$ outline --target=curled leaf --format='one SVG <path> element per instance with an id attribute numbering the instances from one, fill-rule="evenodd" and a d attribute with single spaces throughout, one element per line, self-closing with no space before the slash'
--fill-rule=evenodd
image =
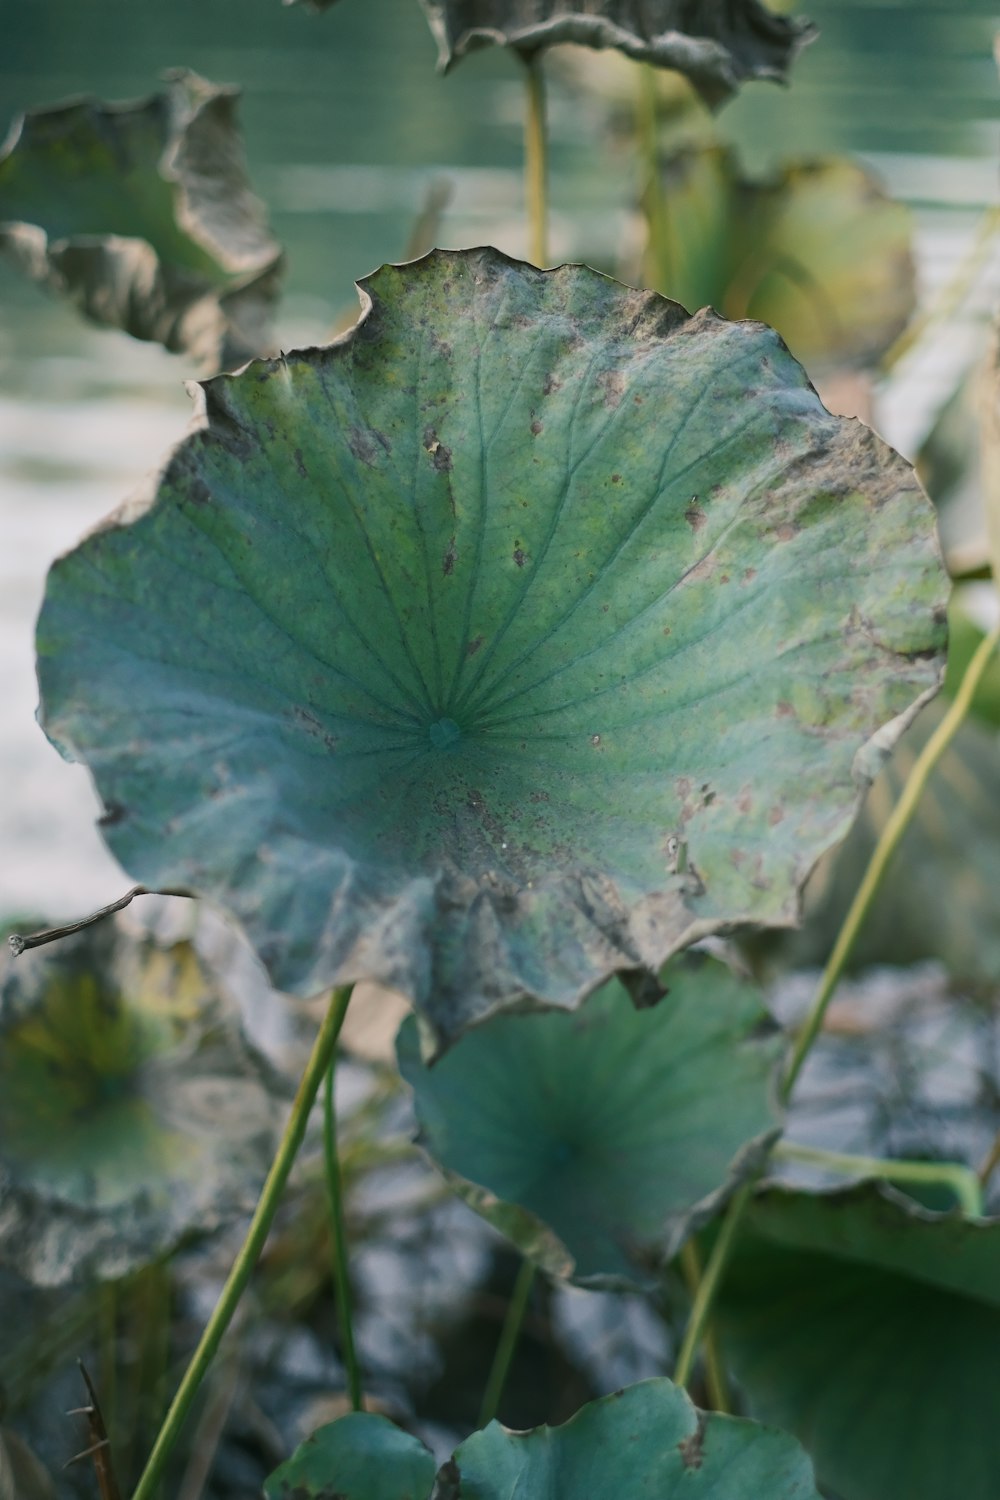
<path id="1" fill-rule="evenodd" d="M 550 1271 L 587 1284 L 632 1284 L 676 1251 L 690 1233 L 716 1213 L 736 1186 L 758 1167 L 780 1127 L 772 1083 L 781 1040 L 771 1032 L 756 991 L 730 974 L 723 964 L 700 955 L 676 961 L 664 976 L 669 994 L 653 1009 L 636 1010 L 619 982 L 611 982 L 587 1000 L 578 1013 L 498 1017 L 472 1031 L 430 1069 L 421 1062 L 414 1020 L 404 1022 L 398 1045 L 401 1072 L 413 1088 L 422 1144 L 462 1197 Z"/>
<path id="2" fill-rule="evenodd" d="M 929 505 L 904 462 L 861 424 L 831 417 L 771 329 L 699 315 L 576 266 L 544 273 L 481 249 L 383 269 L 365 282 L 365 313 L 346 339 L 206 383 L 203 426 L 176 449 L 150 502 L 130 506 L 53 567 L 37 636 L 45 725 L 57 744 L 90 764 L 107 810 L 102 831 L 123 865 L 147 888 L 203 893 L 236 913 L 280 989 L 305 994 L 365 976 L 410 996 L 443 1042 L 502 1006 L 528 1001 L 571 1008 L 612 973 L 653 974 L 681 947 L 733 923 L 793 923 L 801 884 L 820 853 L 844 835 L 866 781 L 938 677 L 945 584 Z"/>
<path id="3" fill-rule="evenodd" d="M 906 207 L 890 198 L 866 168 L 846 158 L 830 157 L 786 164 L 775 177 L 761 181 L 744 178 L 734 152 L 718 145 L 680 148 L 664 165 L 664 219 L 657 285 L 688 307 L 713 306 L 732 318 L 753 317 L 773 325 L 810 370 L 872 365 L 907 324 L 915 306 L 910 214 Z"/>
<path id="4" fill-rule="evenodd" d="M 214 1229 L 244 1208 L 263 1178 L 273 1142 L 277 1111 L 231 1019 L 226 1018 L 216 984 L 188 944 L 161 945 L 110 922 L 59 945 L 0 964 L 0 1261 L 40 1286 L 56 1286 L 77 1278 L 116 1278 L 172 1249 L 182 1238 Z"/>
<path id="5" fill-rule="evenodd" d="M 629 0 L 600 0 L 596 3 L 576 3 L 572 0 L 421 0 L 439 49 L 439 66 L 445 71 L 467 54 L 488 45 L 503 45 L 526 54 L 560 43 L 574 43 L 598 48 L 615 47 L 630 57 L 684 73 L 709 103 L 720 104 L 747 79 L 783 81 L 794 57 L 816 34 L 810 23 L 777 15 L 757 0 Z"/>
<path id="6" fill-rule="evenodd" d="M 235 115 L 239 90 L 209 83 L 190 71 L 168 73 L 166 90 L 134 103 L 106 103 L 90 97 L 31 111 L 16 121 L 0 153 L 0 246 L 32 279 L 69 298 L 92 320 L 190 354 L 206 368 L 231 367 L 271 348 L 270 317 L 277 295 L 281 253 L 266 224 L 264 209 L 249 189 Z"/>

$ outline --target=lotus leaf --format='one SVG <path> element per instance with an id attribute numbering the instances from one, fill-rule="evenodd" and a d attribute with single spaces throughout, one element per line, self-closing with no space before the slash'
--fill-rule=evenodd
<path id="1" fill-rule="evenodd" d="M 752 1203 L 720 1300 L 718 1318 L 725 1348 L 759 1418 L 791 1429 L 812 1453 L 820 1483 L 831 1487 L 842 1500 L 881 1500 L 900 1494 L 911 1500 L 943 1500 L 944 1496 L 990 1497 L 1000 1470 L 1000 1434 L 995 1417 L 995 1393 L 1000 1375 L 1000 1221 L 968 1221 L 955 1214 L 933 1214 L 891 1190 L 871 1182 L 823 1195 L 769 1188 Z"/>
<path id="2" fill-rule="evenodd" d="M 771 1034 L 757 992 L 716 961 L 695 955 L 676 960 L 665 976 L 669 996 L 653 1009 L 636 1010 L 619 982 L 613 980 L 588 999 L 578 1013 L 499 1017 L 474 1030 L 430 1069 L 421 1063 L 414 1019 L 404 1022 L 398 1045 L 401 1072 L 413 1088 L 422 1144 L 463 1197 L 550 1269 L 589 1284 L 635 1281 L 640 1264 L 669 1258 L 694 1229 L 714 1215 L 740 1180 L 756 1169 L 780 1126 L 771 1083 L 782 1040 Z"/>
<path id="3" fill-rule="evenodd" d="M 152 499 L 127 507 L 53 567 L 37 636 L 44 722 L 58 746 L 90 764 L 106 808 L 102 829 L 113 852 L 145 887 L 205 894 L 236 913 L 280 989 L 305 994 L 365 976 L 414 998 L 442 1043 L 504 1005 L 534 1002 L 571 1008 L 613 972 L 647 975 L 696 938 L 735 922 L 794 922 L 800 885 L 819 854 L 845 833 L 863 786 L 938 675 L 945 585 L 929 506 L 907 465 L 862 424 L 831 417 L 772 330 L 684 309 L 578 266 L 543 273 L 489 250 L 434 254 L 368 278 L 362 319 L 342 341 L 217 378 L 203 386 L 203 425 L 173 452 Z"/>
<path id="4" fill-rule="evenodd" d="M 328 1500 L 335 1493 L 338 1500 L 428 1500 L 438 1467 L 433 1456 L 423 1444 L 380 1415 L 356 1411 L 318 1429 L 267 1480 L 264 1487 L 265 1500 Z"/>
<path id="5" fill-rule="evenodd" d="M 664 163 L 664 243 L 659 288 L 688 307 L 715 306 L 731 318 L 756 317 L 774 326 L 809 368 L 873 364 L 907 323 L 916 304 L 909 209 L 889 198 L 869 171 L 848 159 L 832 157 L 787 164 L 773 180 L 751 181 L 742 177 L 735 152 L 717 145 L 685 147 Z"/>
<path id="6" fill-rule="evenodd" d="M 893 863 L 891 874 L 876 896 L 850 960 L 855 970 L 874 963 L 909 963 L 932 958 L 941 961 L 958 980 L 994 984 L 1000 970 L 1000 760 L 997 732 L 971 719 L 963 725 L 935 769 Z M 781 962 L 794 965 L 823 963 L 877 841 L 917 758 L 948 706 L 943 700 L 927 706 L 904 736 L 869 792 L 858 820 L 841 847 L 823 857 L 806 885 L 803 928 L 776 941 L 765 936 L 760 946 L 780 953 Z"/>
<path id="7" fill-rule="evenodd" d="M 193 355 L 206 368 L 230 367 L 270 348 L 270 314 L 277 295 L 281 250 L 268 231 L 262 206 L 249 190 L 235 115 L 239 90 L 214 85 L 186 70 L 169 73 L 167 89 L 135 103 L 105 103 L 91 97 L 29 112 L 16 122 L 0 154 L 0 247 L 34 280 L 70 298 L 91 320 Z"/>
<path id="8" fill-rule="evenodd" d="M 709 103 L 720 104 L 747 79 L 783 80 L 793 59 L 816 32 L 809 22 L 778 16 L 757 0 L 653 0 L 500 0 L 421 0 L 439 49 L 439 66 L 445 71 L 467 54 L 488 45 L 504 45 L 528 55 L 548 46 L 564 43 L 617 48 L 629 56 L 684 73 Z"/>
<path id="9" fill-rule="evenodd" d="M 462 1495 L 463 1500 L 552 1500 L 680 1500 L 819 1500 L 808 1458 L 791 1437 L 749 1421 L 696 1411 L 685 1393 L 663 1378 L 640 1383 L 586 1405 L 564 1425 L 512 1433 L 496 1422 L 467 1439 L 438 1473 L 434 1496 Z M 344 1418 L 321 1429 L 269 1478 L 264 1490 L 267 1500 L 336 1496 L 345 1500 L 430 1500 L 436 1465 L 423 1446 L 382 1418 L 365 1415 Z"/>
<path id="10" fill-rule="evenodd" d="M 173 1248 L 184 1237 L 214 1229 L 247 1206 L 264 1175 L 274 1141 L 276 1110 L 233 1022 L 226 1019 L 217 986 L 187 943 L 165 946 L 110 923 L 52 948 L 38 950 L 0 967 L 0 1262 L 43 1287 L 86 1277 L 115 1278 Z"/>

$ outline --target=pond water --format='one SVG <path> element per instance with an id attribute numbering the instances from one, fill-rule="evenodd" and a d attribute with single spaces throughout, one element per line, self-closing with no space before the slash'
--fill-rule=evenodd
<path id="1" fill-rule="evenodd" d="M 348 0 L 322 16 L 267 0 L 99 0 L 0 0 L 0 97 L 8 115 L 79 92 L 126 98 L 150 91 L 163 67 L 183 66 L 244 87 L 243 117 L 252 175 L 289 253 L 288 292 L 280 325 L 283 345 L 316 340 L 353 304 L 352 281 L 382 261 L 400 257 L 428 183 L 444 175 L 454 191 L 439 237 L 447 245 L 493 242 L 514 255 L 526 249 L 521 207 L 521 81 L 518 61 L 498 51 L 478 53 L 443 80 L 434 71 L 434 47 L 416 0 Z M 93 830 L 95 802 L 82 770 L 62 764 L 33 722 L 32 626 L 49 560 L 129 493 L 183 432 L 189 412 L 184 361 L 80 324 L 68 310 L 0 271 L 0 852 L 0 915 L 35 912 L 56 919 L 115 897 L 124 881 Z M 996 200 L 997 74 L 991 50 L 997 8 L 986 0 L 818 0 L 807 8 L 823 32 L 798 63 L 791 89 L 755 85 L 723 112 L 724 133 L 760 168 L 793 145 L 798 155 L 847 149 L 864 154 L 916 211 L 922 292 L 929 297 L 949 277 L 972 241 L 983 206 Z M 604 108 L 585 98 L 553 66 L 550 92 L 555 254 L 612 266 L 635 193 L 630 158 L 606 137 Z M 1000 297 L 995 256 L 945 343 L 912 363 L 886 393 L 880 415 L 884 431 L 907 452 L 971 352 L 983 311 Z"/>

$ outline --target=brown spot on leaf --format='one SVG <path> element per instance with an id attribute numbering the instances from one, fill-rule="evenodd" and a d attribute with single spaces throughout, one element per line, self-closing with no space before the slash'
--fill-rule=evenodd
<path id="1" fill-rule="evenodd" d="M 757 570 L 752 567 L 747 567 L 744 571 L 742 576 L 743 582 L 748 583 L 753 581 L 757 575 Z"/>
<path id="2" fill-rule="evenodd" d="M 792 540 L 797 536 L 799 529 L 797 525 L 790 523 L 785 523 L 775 529 L 774 534 L 775 538 L 782 542 L 787 542 Z"/>
<path id="3" fill-rule="evenodd" d="M 778 717 L 794 717 L 794 710 L 792 704 L 786 700 L 779 700 L 776 706 L 775 712 Z"/>
<path id="4" fill-rule="evenodd" d="M 706 514 L 698 502 L 698 495 L 693 495 L 685 511 L 685 519 L 694 532 L 700 530 L 706 522 Z"/>
<path id="5" fill-rule="evenodd" d="M 470 658 L 476 654 L 483 644 L 485 638 L 480 634 L 468 643 L 466 650 L 466 654 Z"/>
<path id="6" fill-rule="evenodd" d="M 677 1445 L 684 1468 L 688 1470 L 699 1470 L 704 1462 L 704 1442 L 707 1418 L 705 1413 L 699 1411 L 695 1430 Z"/>
<path id="7" fill-rule="evenodd" d="M 543 423 L 535 418 L 530 424 L 530 428 L 532 435 L 537 436 L 543 431 Z"/>
<path id="8" fill-rule="evenodd" d="M 542 388 L 543 395 L 549 395 L 556 392 L 562 388 L 562 382 L 557 379 L 553 373 L 547 375 Z"/>
<path id="9" fill-rule="evenodd" d="M 768 816 L 768 822 L 771 827 L 775 826 L 783 820 L 784 816 L 784 811 L 779 805 L 775 805 L 770 810 Z"/>
<path id="10" fill-rule="evenodd" d="M 519 542 L 515 544 L 512 556 L 515 563 L 519 568 L 524 566 L 526 559 L 526 555 Z"/>
<path id="11" fill-rule="evenodd" d="M 122 804 L 111 800 L 106 806 L 104 811 L 97 821 L 99 826 L 103 828 L 115 826 L 124 820 L 128 814 L 127 808 Z"/>
<path id="12" fill-rule="evenodd" d="M 297 470 L 301 478 L 305 479 L 309 475 L 304 460 L 301 448 L 297 447 L 294 451 L 294 458 Z"/>
<path id="13" fill-rule="evenodd" d="M 423 436 L 423 446 L 431 457 L 434 469 L 440 472 L 450 472 L 452 468 L 452 450 L 440 442 L 434 428 L 429 426 L 425 430 Z"/>
<path id="14" fill-rule="evenodd" d="M 453 572 L 457 560 L 456 539 L 454 533 L 450 540 L 448 548 L 444 555 L 442 563 L 443 574 L 448 575 Z"/>

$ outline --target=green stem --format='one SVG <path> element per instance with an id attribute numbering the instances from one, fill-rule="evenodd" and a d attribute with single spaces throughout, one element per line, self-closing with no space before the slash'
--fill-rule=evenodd
<path id="1" fill-rule="evenodd" d="M 944 1162 L 923 1162 L 872 1157 L 837 1152 L 781 1141 L 773 1148 L 773 1155 L 783 1159 L 811 1164 L 834 1172 L 882 1179 L 887 1181 L 941 1184 L 948 1186 L 966 1215 L 980 1217 L 983 1211 L 981 1186 L 975 1172 L 961 1164 Z"/>
<path id="2" fill-rule="evenodd" d="M 132 1500 L 150 1500 L 163 1475 L 169 1456 L 263 1249 L 287 1180 L 303 1139 L 311 1110 L 333 1054 L 345 1007 L 342 989 L 335 991 L 298 1088 L 292 1108 L 245 1239 L 233 1265 L 214 1310 L 167 1413 Z"/>
<path id="3" fill-rule="evenodd" d="M 352 1409 L 357 1412 L 363 1409 L 362 1383 L 353 1334 L 352 1302 L 347 1255 L 347 1241 L 342 1192 L 342 1177 L 337 1149 L 336 1118 L 334 1091 L 336 1056 L 335 1051 L 326 1073 L 324 1092 L 324 1157 L 331 1218 L 333 1272 L 340 1336 Z M 340 1006 L 339 1031 L 350 997 L 350 989 L 335 991 L 334 1007 Z"/>
<path id="4" fill-rule="evenodd" d="M 676 1363 L 673 1378 L 675 1385 L 685 1387 L 690 1379 L 696 1357 L 708 1324 L 712 1306 L 743 1214 L 752 1194 L 755 1179 L 742 1185 L 731 1200 L 693 1301 L 688 1323 Z"/>
<path id="5" fill-rule="evenodd" d="M 548 210 L 548 172 L 545 93 L 544 77 L 539 52 L 524 55 L 526 74 L 525 171 L 526 196 L 530 228 L 530 252 L 533 263 L 542 269 L 548 262 L 548 237 L 547 232 Z"/>
<path id="6" fill-rule="evenodd" d="M 702 1352 L 703 1356 L 705 1382 L 712 1409 L 722 1413 L 729 1413 L 731 1408 L 724 1364 L 722 1360 L 714 1330 L 709 1322 L 705 1327 Z M 682 1272 L 692 1298 L 696 1298 L 702 1283 L 703 1274 L 700 1254 L 695 1239 L 689 1239 L 682 1248 L 679 1257 Z"/>
<path id="7" fill-rule="evenodd" d="M 981 680 L 1000 641 L 1000 623 L 982 641 L 970 661 L 954 699 L 917 758 L 895 806 L 882 831 L 824 969 L 810 1013 L 798 1037 L 779 1094 L 786 1106 L 811 1048 L 822 1027 L 826 1011 L 895 852 L 916 811 L 927 781 L 966 717 Z M 751 1199 L 756 1179 L 744 1184 L 730 1202 L 711 1253 L 691 1311 L 674 1376 L 675 1384 L 686 1386 L 741 1221 Z"/>
<path id="8" fill-rule="evenodd" d="M 999 624 L 981 642 L 969 663 L 959 688 L 950 706 L 918 756 L 896 804 L 884 827 L 846 915 L 823 973 L 808 1017 L 798 1036 L 782 1086 L 782 1101 L 787 1103 L 811 1048 L 823 1024 L 827 1008 L 893 857 L 915 813 L 930 776 L 967 716 L 977 689 L 1000 640 Z"/>
<path id="9" fill-rule="evenodd" d="M 656 71 L 651 63 L 639 63 L 638 68 L 638 83 L 636 103 L 636 124 L 643 180 L 642 198 L 647 226 L 647 242 L 644 269 L 645 286 L 667 292 L 668 274 L 666 247 L 666 219 L 659 147 Z"/>
<path id="10" fill-rule="evenodd" d="M 494 1359 L 485 1390 L 477 1426 L 481 1428 L 487 1425 L 496 1415 L 527 1308 L 535 1276 L 535 1265 L 528 1260 L 523 1260 L 511 1296 Z"/>

